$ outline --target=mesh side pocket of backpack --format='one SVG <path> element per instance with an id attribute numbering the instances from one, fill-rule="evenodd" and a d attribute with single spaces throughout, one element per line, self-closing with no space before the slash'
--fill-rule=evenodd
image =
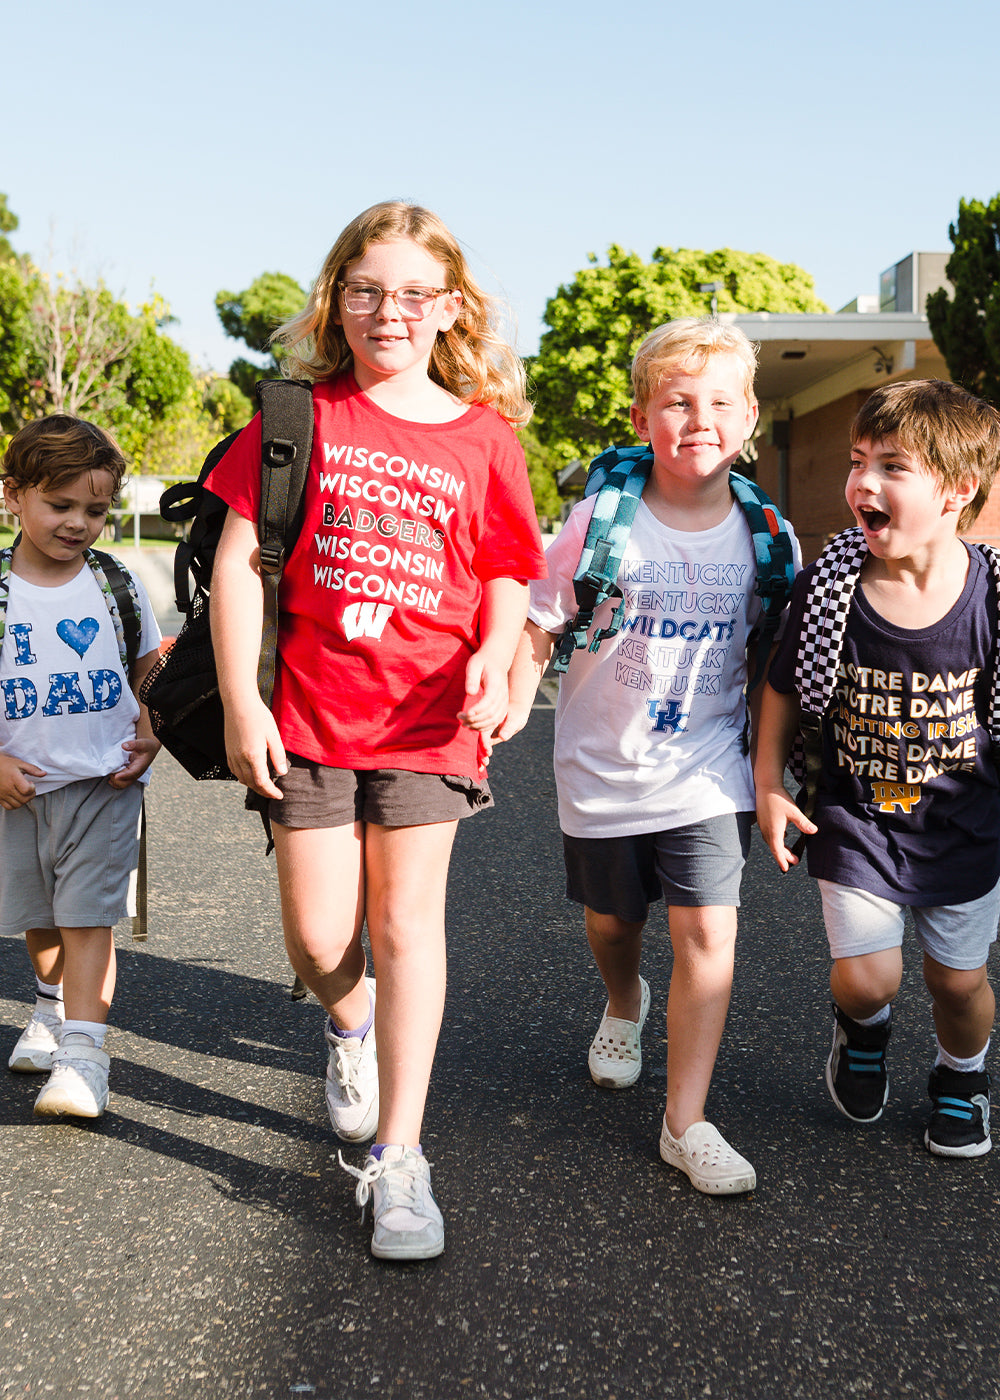
<path id="1" fill-rule="evenodd" d="M 153 666 L 142 683 L 139 697 L 147 707 L 154 735 L 195 779 L 235 779 L 226 762 L 224 735 L 224 713 L 220 696 L 210 629 L 208 601 L 202 593 L 196 593 L 187 618 L 175 641 Z"/>

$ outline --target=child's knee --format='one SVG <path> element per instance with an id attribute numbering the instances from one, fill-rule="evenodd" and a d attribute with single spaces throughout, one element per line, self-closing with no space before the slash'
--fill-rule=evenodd
<path id="1" fill-rule="evenodd" d="M 586 907 L 585 912 L 585 921 L 588 938 L 610 946 L 621 945 L 641 936 L 646 920 L 636 921 L 626 920 L 612 914 L 600 914 Z"/>
<path id="2" fill-rule="evenodd" d="M 960 1017 L 970 1013 L 992 996 L 986 966 L 971 970 L 949 968 L 927 957 L 924 966 L 925 983 L 934 1001 L 952 1016 Z"/>
<path id="3" fill-rule="evenodd" d="M 902 973 L 902 958 L 898 949 L 888 949 L 883 952 L 835 959 L 831 975 L 831 986 L 835 999 L 848 1014 L 852 1015 L 851 1006 L 872 1005 L 872 1014 L 886 1004 L 894 1000 L 899 990 Z"/>

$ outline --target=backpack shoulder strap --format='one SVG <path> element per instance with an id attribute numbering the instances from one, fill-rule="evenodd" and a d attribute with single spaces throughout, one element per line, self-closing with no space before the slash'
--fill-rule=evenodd
<path id="1" fill-rule="evenodd" d="M 852 527 L 838 535 L 820 555 L 811 581 L 803 615 L 796 662 L 795 679 L 803 711 L 820 716 L 825 713 L 833 695 L 849 612 L 860 570 L 868 551 L 860 528 Z"/>
<path id="2" fill-rule="evenodd" d="M 754 676 L 748 679 L 748 693 L 764 678 L 772 644 L 782 615 L 789 599 L 795 574 L 795 565 L 790 533 L 784 519 L 765 491 L 754 481 L 732 470 L 729 475 L 730 489 L 745 515 L 753 540 L 756 569 L 756 593 L 762 600 L 763 616 L 756 632 L 756 662 Z"/>
<path id="3" fill-rule="evenodd" d="M 1000 638 L 994 638 L 994 671 L 991 684 L 989 726 L 990 737 L 996 753 L 1000 753 Z M 974 546 L 984 555 L 989 565 L 997 595 L 998 615 L 1000 615 L 1000 552 L 987 544 L 979 543 Z"/>
<path id="4" fill-rule="evenodd" d="M 130 572 L 112 554 L 91 548 L 87 553 L 89 563 L 105 597 L 118 636 L 120 653 L 128 676 L 132 675 L 139 652 L 142 624 L 137 594 Z"/>
<path id="5" fill-rule="evenodd" d="M 836 536 L 819 556 L 806 599 L 800 630 L 795 671 L 795 682 L 800 701 L 800 725 L 787 766 L 802 785 L 797 801 L 801 809 L 810 817 L 814 808 L 822 765 L 822 719 L 833 697 L 849 612 L 861 567 L 868 552 L 861 529 L 853 527 Z M 801 837 L 792 849 L 798 854 L 806 841 Z"/>
<path id="6" fill-rule="evenodd" d="M 611 447 L 594 459 L 588 476 L 585 497 L 596 493 L 597 497 L 574 578 L 574 590 L 578 611 L 560 638 L 553 663 L 556 672 L 565 672 L 574 651 L 587 646 L 587 635 L 597 608 L 609 597 L 622 598 L 617 577 L 641 495 L 649 476 L 653 458 L 652 448 L 644 447 Z M 616 607 L 607 627 L 599 630 L 591 642 L 590 651 L 597 651 L 602 641 L 617 634 L 620 624 L 620 608 Z"/>
<path id="7" fill-rule="evenodd" d="M 287 556 L 302 527 L 305 483 L 312 454 L 314 411 L 311 382 L 299 380 L 267 380 L 258 382 L 256 390 L 261 412 L 261 490 L 258 530 L 261 574 L 264 586 L 265 602 L 261 652 L 258 668 L 258 686 L 265 703 L 270 704 L 273 687 L 277 644 L 278 590 Z"/>

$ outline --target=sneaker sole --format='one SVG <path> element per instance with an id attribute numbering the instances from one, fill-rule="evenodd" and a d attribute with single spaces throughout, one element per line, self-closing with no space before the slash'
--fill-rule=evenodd
<path id="1" fill-rule="evenodd" d="M 719 1195 L 742 1194 L 756 1189 L 756 1171 L 716 1180 L 699 1176 L 693 1173 L 687 1164 L 666 1152 L 661 1144 L 660 1156 L 665 1163 L 686 1175 L 696 1189 L 704 1194 Z"/>
<path id="2" fill-rule="evenodd" d="M 38 1052 L 39 1058 L 35 1058 L 30 1055 L 22 1055 L 11 1059 L 8 1063 L 8 1068 L 15 1073 L 46 1073 L 52 1070 L 52 1052 Z"/>
<path id="3" fill-rule="evenodd" d="M 828 1058 L 825 1068 L 825 1080 L 830 1097 L 838 1111 L 851 1121 L 861 1124 L 876 1122 L 881 1117 L 888 1100 L 889 1086 L 887 1079 L 882 1105 L 873 1116 L 865 1118 L 858 1117 L 848 1111 L 840 1101 L 835 1091 L 831 1066 L 831 1059 Z"/>
<path id="4" fill-rule="evenodd" d="M 54 1092 L 45 1098 L 35 1102 L 34 1113 L 38 1116 L 69 1116 L 90 1119 L 96 1119 L 102 1116 L 107 1105 L 81 1106 L 70 1098 Z"/>
<path id="5" fill-rule="evenodd" d="M 588 1067 L 593 1083 L 599 1087 L 610 1090 L 631 1088 L 641 1076 L 642 1066 L 641 1063 L 625 1077 L 613 1077 L 609 1074 L 596 1072 L 592 1063 L 588 1061 Z"/>
<path id="6" fill-rule="evenodd" d="M 937 1156 L 949 1158 L 975 1158 L 983 1156 L 990 1152 L 992 1147 L 991 1137 L 987 1137 L 984 1141 L 957 1147 L 947 1147 L 932 1140 L 928 1130 L 925 1130 L 924 1141 L 925 1146 L 930 1153 Z"/>
<path id="7" fill-rule="evenodd" d="M 433 1245 L 406 1245 L 392 1246 L 388 1244 L 376 1245 L 373 1239 L 371 1250 L 373 1257 L 394 1262 L 416 1262 L 438 1257 L 444 1252 L 444 1242 L 443 1238 Z"/>

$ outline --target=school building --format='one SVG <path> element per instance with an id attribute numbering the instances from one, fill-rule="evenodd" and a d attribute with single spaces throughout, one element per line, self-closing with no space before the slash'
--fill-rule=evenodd
<path id="1" fill-rule="evenodd" d="M 827 536 L 854 523 L 843 496 L 849 460 L 849 427 L 859 407 L 873 390 L 889 382 L 921 378 L 949 378 L 946 365 L 932 338 L 923 309 L 928 294 L 941 286 L 950 287 L 944 271 L 948 253 L 913 253 L 882 273 L 878 295 L 864 296 L 834 314 L 759 313 L 722 316 L 737 325 L 760 347 L 757 388 L 761 419 L 756 440 L 756 478 L 793 522 L 807 563 L 817 556 Z M 1000 546 L 1000 487 L 996 488 L 969 537 Z"/>

